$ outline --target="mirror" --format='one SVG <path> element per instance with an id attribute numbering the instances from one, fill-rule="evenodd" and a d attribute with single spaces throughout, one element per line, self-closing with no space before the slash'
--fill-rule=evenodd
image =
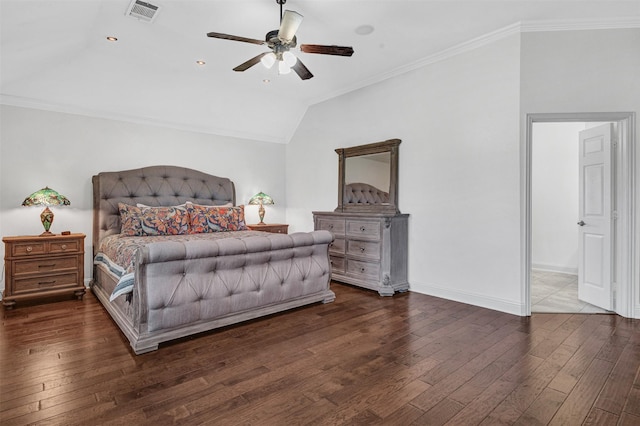
<path id="1" fill-rule="evenodd" d="M 335 211 L 354 212 L 400 213 L 397 206 L 398 149 L 401 139 L 392 139 L 387 141 L 353 147 L 336 149 L 339 159 L 339 171 L 338 206 Z"/>

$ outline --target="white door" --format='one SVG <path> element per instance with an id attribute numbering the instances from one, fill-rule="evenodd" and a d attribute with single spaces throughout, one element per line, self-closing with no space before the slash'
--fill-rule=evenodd
<path id="1" fill-rule="evenodd" d="M 612 276 L 612 176 L 611 157 L 613 124 L 607 124 L 580 132 L 579 167 L 580 174 L 579 183 L 580 192 L 578 225 L 579 229 L 578 290 L 578 299 L 608 310 L 612 310 L 612 294 L 611 290 Z"/>

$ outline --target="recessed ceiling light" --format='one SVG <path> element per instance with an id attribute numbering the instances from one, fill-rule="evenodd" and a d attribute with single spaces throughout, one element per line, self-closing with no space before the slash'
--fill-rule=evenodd
<path id="1" fill-rule="evenodd" d="M 367 35 L 371 34 L 374 30 L 374 28 L 372 25 L 364 24 L 366 25 L 361 25 L 356 28 L 355 30 L 356 34 L 361 35 Z"/>
<path id="2" fill-rule="evenodd" d="M 271 80 L 269 79 L 263 79 L 263 83 L 267 84 L 271 82 Z"/>
<path id="3" fill-rule="evenodd" d="M 205 65 L 206 63 L 206 62 L 201 60 L 197 60 L 196 63 L 197 64 L 201 66 Z"/>
<path id="4" fill-rule="evenodd" d="M 111 42 L 116 42 L 118 40 L 117 37 L 111 36 L 107 36 L 106 39 Z"/>

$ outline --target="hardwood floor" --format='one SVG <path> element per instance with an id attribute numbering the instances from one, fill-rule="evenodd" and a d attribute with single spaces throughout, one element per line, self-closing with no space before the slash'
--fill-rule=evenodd
<path id="1" fill-rule="evenodd" d="M 163 424 L 355 425 L 476 425 L 515 424 L 519 425 L 640 424 L 640 322 L 613 315 L 539 314 L 524 318 L 410 292 L 382 299 L 377 293 L 333 283 L 337 301 L 328 305 L 317 304 L 160 346 L 160 350 L 137 357 L 95 297 L 88 293 L 83 301 L 66 300 L 5 310 L 0 331 L 0 425 L 42 424 L 136 424 Z"/>

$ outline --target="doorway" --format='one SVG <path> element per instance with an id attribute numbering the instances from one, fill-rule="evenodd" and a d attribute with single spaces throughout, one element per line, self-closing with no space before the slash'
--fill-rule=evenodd
<path id="1" fill-rule="evenodd" d="M 632 286 L 637 269 L 638 261 L 635 256 L 638 237 L 632 231 L 635 227 L 635 207 L 634 203 L 635 185 L 634 179 L 636 163 L 635 136 L 635 113 L 561 113 L 557 114 L 527 114 L 526 133 L 522 152 L 523 166 L 523 217 L 522 221 L 523 243 L 522 281 L 523 289 L 523 314 L 531 315 L 533 272 L 534 267 L 541 269 L 539 259 L 534 263 L 534 243 L 533 226 L 534 212 L 533 199 L 534 141 L 534 124 L 539 123 L 564 123 L 575 125 L 580 122 L 582 127 L 594 127 L 596 122 L 611 122 L 615 124 L 617 134 L 612 159 L 617 166 L 612 174 L 612 188 L 616 188 L 612 195 L 612 216 L 616 219 L 613 228 L 611 248 L 614 254 L 610 277 L 611 310 L 625 317 L 638 317 L 634 302 L 638 290 Z M 573 273 L 575 262 L 564 260 L 555 266 L 559 273 Z M 576 226 L 578 211 L 574 208 L 572 226 Z M 562 270 L 563 266 L 569 269 Z"/>
<path id="2" fill-rule="evenodd" d="M 577 223 L 582 216 L 579 211 L 581 182 L 579 177 L 580 135 L 587 129 L 607 128 L 608 123 L 572 122 L 541 122 L 533 124 L 532 135 L 532 231 L 531 312 L 566 313 L 609 313 L 610 293 L 604 297 L 601 304 L 598 299 L 592 304 L 579 298 L 579 284 L 584 286 L 583 272 L 579 266 L 581 247 L 580 228 Z"/>

